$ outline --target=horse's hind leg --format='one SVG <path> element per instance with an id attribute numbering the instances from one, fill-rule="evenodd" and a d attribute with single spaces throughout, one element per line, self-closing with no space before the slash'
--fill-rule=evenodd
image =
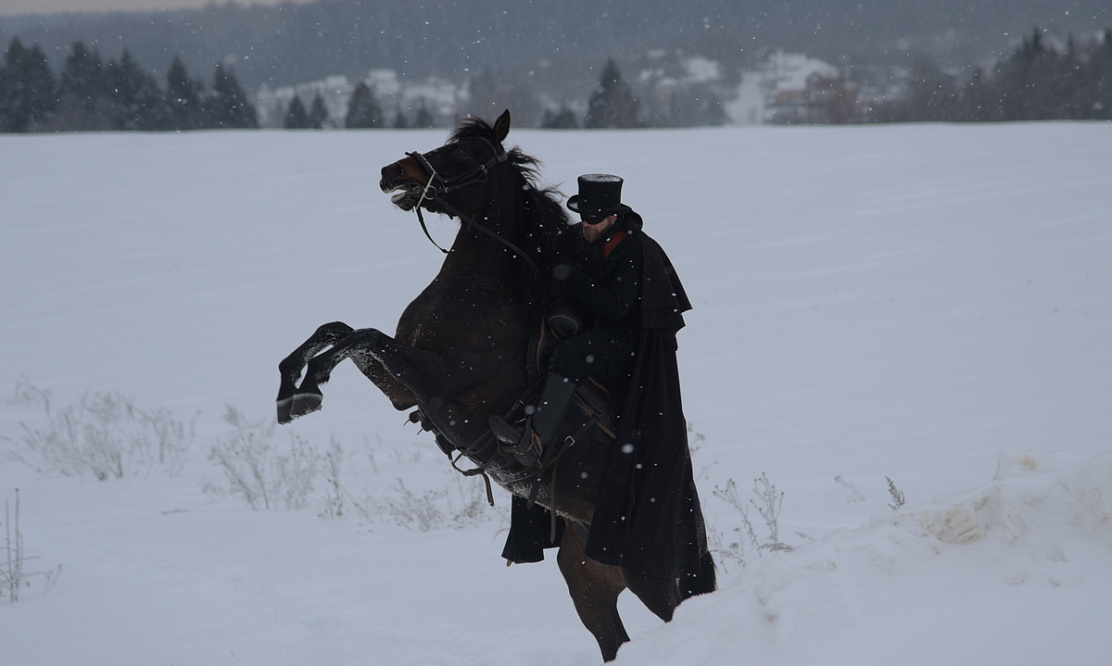
<path id="1" fill-rule="evenodd" d="M 557 557 L 559 566 L 567 584 L 579 617 L 588 630 L 595 636 L 605 661 L 610 661 L 616 658 L 619 646 L 630 639 L 617 611 L 617 599 L 626 586 L 623 579 L 621 569 L 589 559 L 583 551 L 587 535 L 583 527 L 569 521 Z"/>
<path id="2" fill-rule="evenodd" d="M 327 347 L 333 345 L 347 337 L 354 329 L 341 322 L 334 322 L 321 326 L 301 345 L 279 363 L 280 385 L 277 400 L 278 422 L 284 424 L 292 420 L 291 410 L 294 396 L 297 391 L 297 382 L 302 370 L 314 356 Z"/>

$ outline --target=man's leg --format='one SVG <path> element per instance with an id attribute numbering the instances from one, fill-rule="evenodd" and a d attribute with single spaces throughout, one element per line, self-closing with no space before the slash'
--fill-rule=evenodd
<path id="1" fill-rule="evenodd" d="M 489 423 L 492 431 L 499 440 L 514 447 L 516 457 L 521 464 L 529 467 L 538 460 L 542 452 L 554 443 L 563 424 L 566 414 L 579 383 L 591 377 L 605 377 L 608 369 L 609 336 L 604 329 L 596 329 L 562 341 L 553 351 L 549 364 L 549 372 L 537 402 L 526 407 L 527 420 L 524 432 L 505 422 L 500 416 L 491 416 Z"/>

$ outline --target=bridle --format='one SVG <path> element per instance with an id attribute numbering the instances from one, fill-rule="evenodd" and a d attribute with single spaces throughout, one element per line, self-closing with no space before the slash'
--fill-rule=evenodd
<path id="1" fill-rule="evenodd" d="M 441 176 L 422 153 L 415 151 L 406 153 L 407 156 L 417 161 L 430 175 L 415 209 L 423 232 L 431 243 L 447 255 L 448 250 L 440 246 L 431 236 L 423 217 L 421 206 L 425 200 L 429 200 L 440 210 L 454 217 L 458 217 L 461 221 L 495 239 L 527 263 L 530 268 L 544 280 L 543 274 L 526 253 L 514 244 L 496 232 L 477 222 L 474 217 L 466 215 L 446 201 L 445 196 L 463 189 L 486 181 L 492 168 L 509 161 L 509 155 L 502 147 L 484 137 L 473 137 L 473 139 L 483 142 L 490 148 L 492 155 L 486 162 L 467 172 L 448 178 Z"/>
<path id="2" fill-rule="evenodd" d="M 439 204 L 443 201 L 441 197 L 472 185 L 485 181 L 493 167 L 508 161 L 509 155 L 502 147 L 483 137 L 475 137 L 475 139 L 484 143 L 491 149 L 492 157 L 471 171 L 449 178 L 445 178 L 438 173 L 428 161 L 424 154 L 416 151 L 405 153 L 409 157 L 415 159 L 431 175 L 422 193 L 422 201 L 427 198 Z"/>

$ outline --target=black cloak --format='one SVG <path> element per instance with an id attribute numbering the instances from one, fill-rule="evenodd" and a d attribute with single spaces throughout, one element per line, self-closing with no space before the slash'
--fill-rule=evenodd
<path id="1" fill-rule="evenodd" d="M 624 228 L 638 239 L 643 250 L 641 309 L 642 324 L 637 359 L 624 399 L 617 437 L 599 486 L 599 493 L 586 547 L 587 555 L 602 563 L 621 566 L 650 576 L 681 579 L 684 596 L 714 589 L 713 563 L 709 554 L 701 508 L 694 483 L 676 359 L 676 332 L 685 325 L 681 314 L 692 307 L 670 261 L 658 243 L 640 231 L 642 218 L 631 212 Z M 527 510 L 525 500 L 514 497 L 510 532 L 502 556 L 515 563 L 543 560 L 543 549 L 557 545 L 549 540 L 550 515 L 539 505 Z"/>

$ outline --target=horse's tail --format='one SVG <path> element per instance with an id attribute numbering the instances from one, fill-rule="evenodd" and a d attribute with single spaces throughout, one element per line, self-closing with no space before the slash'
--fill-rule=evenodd
<path id="1" fill-rule="evenodd" d="M 679 580 L 682 599 L 686 599 L 695 596 L 712 592 L 717 589 L 716 574 L 716 567 L 712 556 L 709 551 L 704 551 L 694 570 L 685 571 Z"/>

